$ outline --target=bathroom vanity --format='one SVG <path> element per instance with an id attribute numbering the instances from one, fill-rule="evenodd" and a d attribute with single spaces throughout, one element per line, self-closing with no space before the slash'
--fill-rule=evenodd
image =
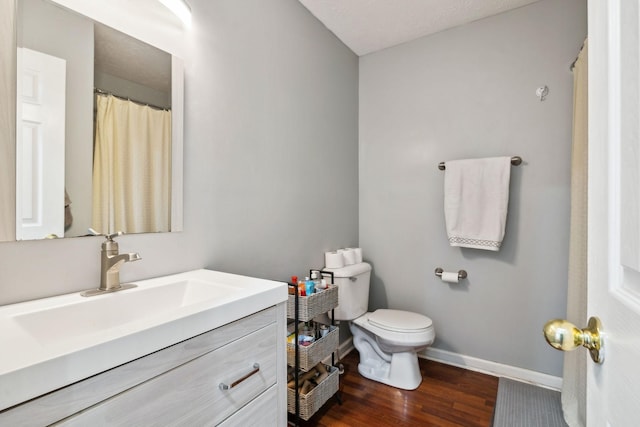
<path id="1" fill-rule="evenodd" d="M 137 288 L 95 298 L 94 316 L 101 320 L 95 328 L 84 327 L 69 331 L 76 336 L 29 340 L 24 335 L 37 336 L 38 321 L 49 321 L 47 310 L 58 310 L 56 317 L 64 317 L 65 308 L 77 317 L 81 306 L 92 303 L 91 297 L 77 300 L 73 294 L 0 308 L 0 334 L 9 337 L 8 355 L 0 355 L 0 425 L 23 426 L 57 425 L 70 426 L 103 425 L 246 425 L 257 419 L 266 425 L 285 425 L 287 408 L 284 336 L 286 332 L 286 284 L 282 283 L 204 270 L 137 282 Z M 141 318 L 128 319 L 128 307 L 136 305 L 141 294 L 153 310 L 139 309 Z M 123 308 L 115 316 L 129 320 L 109 323 L 100 311 L 114 308 L 112 302 Z M 29 356 L 29 343 L 39 346 L 42 357 Z M 91 318 L 76 321 L 91 323 Z M 49 328 L 54 336 L 56 328 Z"/>

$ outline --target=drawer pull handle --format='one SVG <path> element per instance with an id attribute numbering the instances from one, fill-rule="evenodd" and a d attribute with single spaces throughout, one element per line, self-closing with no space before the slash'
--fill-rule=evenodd
<path id="1" fill-rule="evenodd" d="M 257 363 L 253 363 L 253 370 L 242 377 L 233 382 L 229 385 L 222 383 L 219 384 L 219 389 L 222 390 L 227 390 L 232 388 L 236 386 L 253 375 L 259 372 L 261 366 Z"/>

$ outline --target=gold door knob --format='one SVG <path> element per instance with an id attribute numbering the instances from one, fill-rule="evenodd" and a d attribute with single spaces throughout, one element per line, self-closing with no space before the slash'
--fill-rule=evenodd
<path id="1" fill-rule="evenodd" d="M 589 351 L 593 361 L 600 364 L 604 362 L 604 344 L 602 334 L 602 326 L 600 320 L 596 317 L 591 317 L 588 321 L 588 326 L 581 330 L 571 323 L 563 319 L 555 319 L 551 320 L 545 324 L 543 331 L 546 341 L 553 347 L 562 351 L 570 351 L 582 346 L 586 347 Z"/>

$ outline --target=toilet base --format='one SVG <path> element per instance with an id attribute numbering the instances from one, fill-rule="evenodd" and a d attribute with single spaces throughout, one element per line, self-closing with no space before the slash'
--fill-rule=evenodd
<path id="1" fill-rule="evenodd" d="M 415 352 L 400 352 L 392 354 L 391 363 L 380 360 L 368 359 L 358 364 L 358 370 L 360 374 L 366 378 L 401 389 L 410 390 L 414 390 L 422 383 L 422 376 L 419 367 L 417 355 Z"/>

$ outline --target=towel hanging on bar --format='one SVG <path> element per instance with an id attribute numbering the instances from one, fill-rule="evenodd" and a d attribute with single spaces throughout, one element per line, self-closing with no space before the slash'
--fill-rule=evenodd
<path id="1" fill-rule="evenodd" d="M 505 232 L 509 194 L 510 168 L 510 157 L 497 157 L 493 158 L 456 160 L 449 162 L 444 178 L 444 206 L 446 229 L 450 245 L 455 246 L 496 251 L 500 249 Z"/>

